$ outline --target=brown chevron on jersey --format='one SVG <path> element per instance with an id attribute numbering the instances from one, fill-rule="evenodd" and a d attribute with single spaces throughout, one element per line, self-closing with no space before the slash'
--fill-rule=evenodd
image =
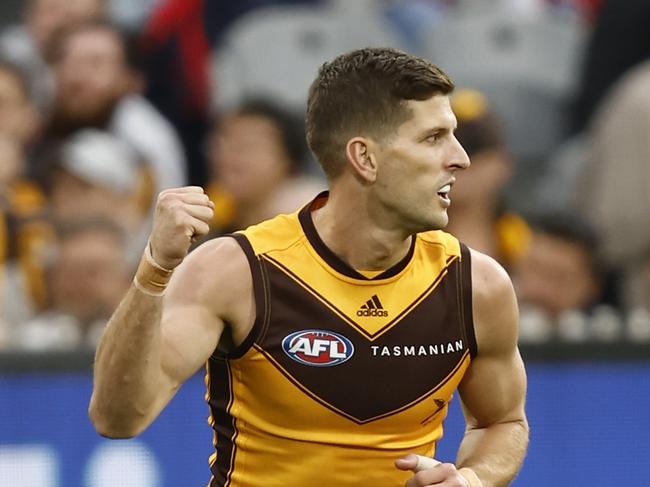
<path id="1" fill-rule="evenodd" d="M 329 300 L 280 262 L 265 254 L 260 257 L 293 280 L 314 297 L 335 313 L 342 319 L 362 333 L 371 340 L 375 340 L 388 330 L 395 325 L 414 308 L 433 292 L 447 274 L 449 268 L 453 263 L 458 261 L 458 256 L 452 256 L 446 260 L 446 264 L 430 285 L 405 308 L 384 326 L 372 334 L 366 330 Z"/>
<path id="2" fill-rule="evenodd" d="M 416 301 L 395 325 L 385 330 L 380 336 L 370 337 L 338 312 L 315 297 L 303 284 L 275 265 L 269 266 L 268 272 L 271 288 L 270 320 L 272 325 L 254 346 L 273 366 L 302 391 L 330 409 L 360 424 L 388 416 L 412 406 L 433 393 L 458 371 L 469 352 L 460 317 L 463 305 L 456 282 L 460 276 L 460 262 L 455 260 L 431 291 Z M 343 363 L 329 367 L 316 367 L 295 361 L 282 347 L 283 339 L 293 333 L 308 329 L 320 330 L 343 335 L 354 345 L 354 355 Z"/>
<path id="3" fill-rule="evenodd" d="M 353 416 L 344 410 L 340 409 L 315 393 L 302 383 L 296 379 L 286 370 L 266 351 L 257 345 L 253 346 L 268 359 L 276 368 L 285 377 L 304 393 L 328 409 L 358 424 L 364 424 L 391 416 L 399 413 L 411 407 L 433 395 L 449 381 L 455 375 L 465 359 L 468 355 L 470 351 L 465 351 L 460 359 L 451 372 L 438 384 L 433 388 L 411 402 L 391 411 L 372 417 L 361 419 Z M 438 408 L 431 416 L 439 413 L 442 408 Z"/>

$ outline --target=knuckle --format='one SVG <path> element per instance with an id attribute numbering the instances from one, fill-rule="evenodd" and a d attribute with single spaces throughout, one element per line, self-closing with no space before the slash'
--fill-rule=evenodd
<path id="1" fill-rule="evenodd" d="M 157 206 L 162 209 L 168 209 L 172 208 L 177 200 L 174 194 L 170 193 L 161 192 L 158 197 Z"/>
<path id="2" fill-rule="evenodd" d="M 190 222 L 190 217 L 184 212 L 179 209 L 175 209 L 172 214 L 172 219 L 173 223 L 177 226 L 187 226 Z"/>

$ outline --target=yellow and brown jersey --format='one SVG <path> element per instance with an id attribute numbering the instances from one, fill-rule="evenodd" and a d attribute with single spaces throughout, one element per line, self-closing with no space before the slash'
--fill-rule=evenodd
<path id="1" fill-rule="evenodd" d="M 410 474 L 398 471 L 392 461 L 409 451 L 433 456 L 451 397 L 476 351 L 472 320 L 469 251 L 452 236 L 440 231 L 419 234 L 413 238 L 408 255 L 395 266 L 371 278 L 349 267 L 324 245 L 313 226 L 311 211 L 326 198 L 322 196 L 296 214 L 280 216 L 234 235 L 249 259 L 253 280 L 257 314 L 251 333 L 239 347 L 216 351 L 207 364 L 207 398 L 211 411 L 210 421 L 215 431 L 215 453 L 211 458 L 211 487 L 279 487 L 302 486 L 343 487 L 363 484 L 391 487 L 402 486 Z"/>

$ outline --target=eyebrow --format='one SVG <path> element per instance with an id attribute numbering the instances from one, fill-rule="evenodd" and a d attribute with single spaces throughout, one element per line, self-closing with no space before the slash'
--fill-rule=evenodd
<path id="1" fill-rule="evenodd" d="M 424 138 L 439 133 L 447 132 L 451 131 L 452 133 L 456 131 L 457 127 L 455 123 L 453 127 L 443 126 L 437 126 L 431 127 L 420 132 L 419 137 Z"/>

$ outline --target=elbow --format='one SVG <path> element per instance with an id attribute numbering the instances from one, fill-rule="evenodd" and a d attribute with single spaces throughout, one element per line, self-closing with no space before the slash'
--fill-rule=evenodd
<path id="1" fill-rule="evenodd" d="M 527 437 L 529 436 L 530 432 L 530 426 L 526 416 L 525 417 L 525 413 L 522 417 L 512 421 L 515 424 L 521 429 L 522 433 L 523 434 Z"/>
<path id="2" fill-rule="evenodd" d="M 521 426 L 526 443 L 526 445 L 528 445 L 530 436 L 530 426 L 526 418 L 524 418 L 521 422 Z"/>
<path id="3" fill-rule="evenodd" d="M 140 434 L 145 428 L 131 421 L 125 420 L 124 415 L 113 412 L 103 409 L 97 405 L 98 404 L 92 398 L 88 410 L 89 418 L 95 430 L 100 436 L 111 439 L 127 439 L 132 438 Z"/>

